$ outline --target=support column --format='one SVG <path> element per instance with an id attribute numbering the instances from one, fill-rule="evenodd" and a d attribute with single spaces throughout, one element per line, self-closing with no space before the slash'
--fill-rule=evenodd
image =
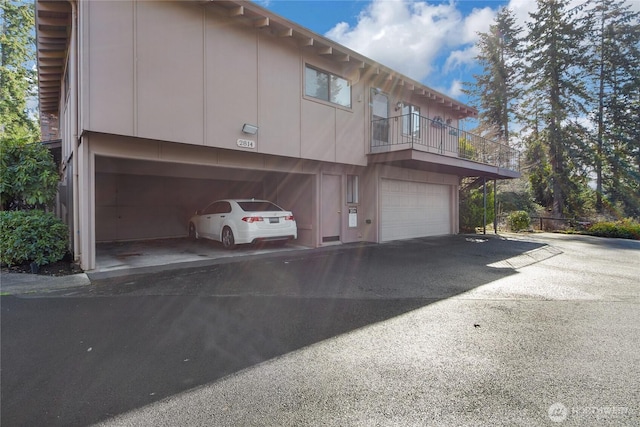
<path id="1" fill-rule="evenodd" d="M 90 136 L 82 136 L 80 144 L 78 148 L 78 186 L 77 190 L 79 197 L 78 209 L 79 219 L 79 227 L 77 231 L 80 248 L 80 256 L 81 268 L 84 270 L 92 270 L 96 268 L 95 247 L 95 157 L 90 148 Z"/>
<path id="2" fill-rule="evenodd" d="M 483 234 L 486 235 L 487 215 L 487 192 L 486 181 L 486 177 L 483 177 Z"/>
<path id="3" fill-rule="evenodd" d="M 498 234 L 498 217 L 497 219 L 498 212 L 497 191 L 497 181 L 495 178 L 493 182 L 494 184 L 494 234 Z"/>

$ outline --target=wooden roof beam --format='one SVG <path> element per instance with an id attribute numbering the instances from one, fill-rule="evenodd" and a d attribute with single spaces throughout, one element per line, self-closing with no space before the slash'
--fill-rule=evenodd
<path id="1" fill-rule="evenodd" d="M 42 11 L 49 12 L 56 12 L 69 13 L 71 12 L 71 8 L 69 3 L 65 1 L 64 2 L 60 1 L 36 1 L 36 8 L 38 12 Z"/>
<path id="2" fill-rule="evenodd" d="M 299 46 L 304 47 L 309 47 L 314 45 L 314 39 L 310 37 L 305 37 L 301 39 L 300 38 Z"/>
<path id="3" fill-rule="evenodd" d="M 236 6 L 238 7 L 231 8 L 228 13 L 229 15 L 229 17 L 234 17 L 243 16 L 244 14 L 244 6 Z"/>
<path id="4" fill-rule="evenodd" d="M 293 29 L 291 28 L 286 28 L 286 29 L 279 31 L 277 35 L 280 37 L 284 38 L 285 37 L 292 37 L 293 35 Z"/>
<path id="5" fill-rule="evenodd" d="M 38 31 L 38 35 L 39 33 L 38 39 L 45 38 L 62 39 L 66 39 L 67 37 L 67 32 L 62 30 L 56 30 L 44 28 L 39 28 Z"/>
<path id="6" fill-rule="evenodd" d="M 253 22 L 253 26 L 256 28 L 264 28 L 269 26 L 270 25 L 270 21 L 268 17 L 262 17 L 258 19 L 257 19 Z"/>
<path id="7" fill-rule="evenodd" d="M 52 59 L 57 58 L 63 59 L 66 57 L 65 52 L 61 50 L 43 51 L 38 50 L 38 54 L 40 58 L 48 59 Z"/>
<path id="8" fill-rule="evenodd" d="M 45 26 L 64 27 L 69 26 L 70 22 L 69 16 L 65 17 L 56 17 L 40 16 L 38 20 L 39 26 Z"/>

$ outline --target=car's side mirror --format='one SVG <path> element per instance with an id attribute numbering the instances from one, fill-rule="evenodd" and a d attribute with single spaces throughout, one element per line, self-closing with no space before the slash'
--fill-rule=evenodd
<path id="1" fill-rule="evenodd" d="M 195 215 L 200 215 L 201 214 L 201 210 L 196 210 Z"/>

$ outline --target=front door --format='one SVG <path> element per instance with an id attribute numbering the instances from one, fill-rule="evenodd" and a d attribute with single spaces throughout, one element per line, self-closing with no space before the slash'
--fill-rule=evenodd
<path id="1" fill-rule="evenodd" d="M 322 243 L 335 242 L 340 242 L 341 218 L 341 176 L 337 175 L 322 175 L 321 204 L 322 232 Z"/>

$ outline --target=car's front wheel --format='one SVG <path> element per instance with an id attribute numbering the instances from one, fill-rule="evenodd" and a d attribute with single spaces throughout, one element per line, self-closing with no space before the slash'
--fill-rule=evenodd
<path id="1" fill-rule="evenodd" d="M 190 233 L 188 234 L 190 239 L 197 239 L 197 235 L 195 226 L 193 223 L 189 223 L 188 232 Z"/>
<path id="2" fill-rule="evenodd" d="M 226 249 L 233 249 L 235 246 L 235 239 L 232 231 L 230 227 L 227 226 L 223 228 L 222 233 L 222 239 L 221 239 L 223 247 Z"/>

